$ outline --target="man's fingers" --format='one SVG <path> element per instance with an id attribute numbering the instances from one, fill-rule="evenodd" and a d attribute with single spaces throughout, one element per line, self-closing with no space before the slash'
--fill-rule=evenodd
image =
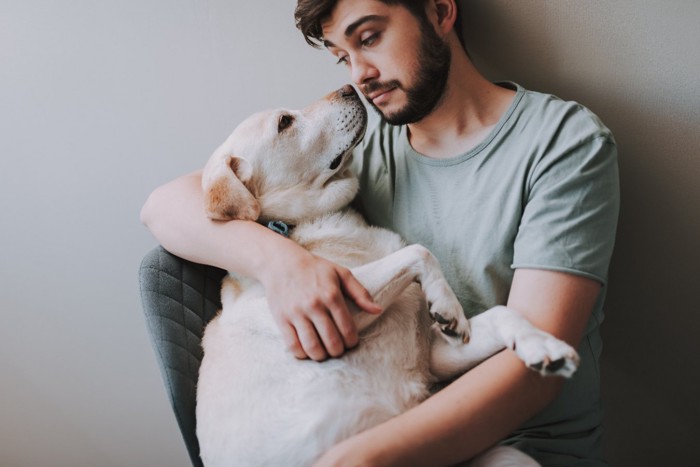
<path id="1" fill-rule="evenodd" d="M 294 323 L 295 330 L 304 352 L 312 359 L 316 361 L 322 361 L 327 359 L 328 355 L 324 346 L 312 322 L 306 319 L 300 319 Z"/>
<path id="2" fill-rule="evenodd" d="M 301 359 L 305 359 L 309 357 L 305 352 L 298 337 L 295 329 L 292 325 L 288 323 L 284 323 L 279 325 L 282 336 L 284 341 L 287 348 L 296 358 Z"/>
<path id="3" fill-rule="evenodd" d="M 329 312 L 335 327 L 340 334 L 344 348 L 345 349 L 350 349 L 357 345 L 358 341 L 357 327 L 352 315 L 348 309 L 343 294 L 339 293 L 329 300 Z"/>
<path id="4" fill-rule="evenodd" d="M 332 357 L 340 357 L 345 351 L 346 346 L 345 345 L 344 339 L 341 335 L 333 319 L 329 316 L 328 312 L 324 310 L 324 311 L 317 313 L 313 316 L 313 324 L 321 340 L 326 352 Z"/>
<path id="5" fill-rule="evenodd" d="M 372 297 L 362 284 L 355 278 L 349 270 L 343 270 L 338 272 L 341 288 L 345 295 L 349 298 L 361 309 L 366 312 L 373 314 L 378 314 L 382 312 L 382 308 L 377 304 L 374 301 Z"/>

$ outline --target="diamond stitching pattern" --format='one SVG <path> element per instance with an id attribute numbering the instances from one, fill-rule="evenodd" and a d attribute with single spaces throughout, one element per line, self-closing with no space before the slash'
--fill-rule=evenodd
<path id="1" fill-rule="evenodd" d="M 202 466 L 196 437 L 195 412 L 196 383 L 202 356 L 201 339 L 205 325 L 220 309 L 220 284 L 225 272 L 219 269 L 189 262 L 171 254 L 159 246 L 149 252 L 142 261 L 139 274 L 142 303 L 150 336 L 169 398 L 193 465 Z"/>

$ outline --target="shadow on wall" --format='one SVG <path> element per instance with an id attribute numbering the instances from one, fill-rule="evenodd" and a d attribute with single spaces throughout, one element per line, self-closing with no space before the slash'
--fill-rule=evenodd
<path id="1" fill-rule="evenodd" d="M 471 53 L 480 69 L 492 79 L 515 80 L 529 89 L 550 92 L 568 100 L 577 100 L 593 110 L 613 131 L 618 142 L 622 192 L 622 208 L 606 306 L 606 320 L 602 329 L 605 346 L 602 362 L 602 383 L 606 414 L 606 451 L 611 465 L 657 466 L 661 465 L 696 466 L 700 455 L 700 404 L 696 403 L 700 387 L 700 366 L 695 358 L 699 353 L 700 309 L 695 293 L 700 278 L 697 269 L 700 264 L 700 182 L 700 57 L 694 49 L 700 41 L 700 34 L 692 23 L 700 14 L 700 2 L 686 2 L 577 2 L 573 0 L 514 2 L 503 0 L 462 0 L 464 34 Z"/>

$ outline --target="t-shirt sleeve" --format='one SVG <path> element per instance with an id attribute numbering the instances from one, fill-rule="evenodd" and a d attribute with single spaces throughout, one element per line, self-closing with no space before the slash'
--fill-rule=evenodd
<path id="1" fill-rule="evenodd" d="M 533 167 L 528 181 L 523 212 L 514 247 L 513 268 L 549 269 L 585 276 L 606 284 L 609 264 L 613 249 L 619 208 L 619 183 L 616 145 L 610 133 L 596 133 L 562 150 L 554 148 L 542 156 Z"/>

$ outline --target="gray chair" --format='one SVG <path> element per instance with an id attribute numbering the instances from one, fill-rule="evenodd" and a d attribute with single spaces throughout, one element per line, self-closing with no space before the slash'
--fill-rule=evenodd
<path id="1" fill-rule="evenodd" d="M 189 262 L 171 254 L 160 246 L 146 254 L 140 266 L 139 276 L 142 304 L 151 340 L 158 362 L 167 393 L 193 465 L 202 466 L 196 434 L 195 404 L 198 372 L 202 357 L 201 340 L 204 327 L 220 308 L 220 285 L 225 271 L 212 267 Z"/>

